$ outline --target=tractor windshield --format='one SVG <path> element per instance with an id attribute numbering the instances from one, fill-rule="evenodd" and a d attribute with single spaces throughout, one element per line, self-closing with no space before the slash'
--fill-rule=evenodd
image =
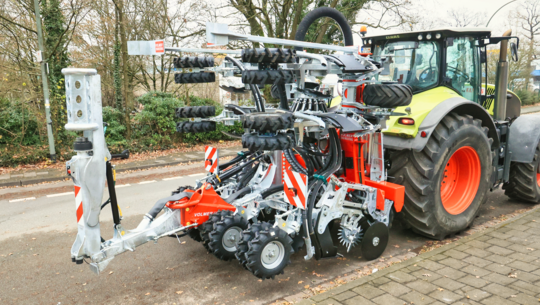
<path id="1" fill-rule="evenodd" d="M 374 45 L 373 59 L 383 63 L 384 69 L 378 77 L 378 81 L 383 81 L 395 82 L 410 85 L 414 91 L 422 91 L 437 84 L 439 79 L 440 48 L 438 43 L 431 41 L 405 41 L 389 42 L 385 41 Z"/>

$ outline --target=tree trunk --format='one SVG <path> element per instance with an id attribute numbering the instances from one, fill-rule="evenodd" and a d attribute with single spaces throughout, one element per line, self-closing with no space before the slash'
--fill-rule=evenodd
<path id="1" fill-rule="evenodd" d="M 115 0 L 118 13 L 118 18 L 117 22 L 119 23 L 122 57 L 122 67 L 123 81 L 125 100 L 126 139 L 131 139 L 131 134 L 130 113 L 133 108 L 132 93 L 130 91 L 128 69 L 127 39 L 126 34 L 125 23 L 123 11 L 123 0 Z"/>

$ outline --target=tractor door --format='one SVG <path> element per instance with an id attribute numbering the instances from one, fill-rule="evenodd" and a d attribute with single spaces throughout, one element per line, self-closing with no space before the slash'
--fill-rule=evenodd
<path id="1" fill-rule="evenodd" d="M 465 98 L 471 101 L 478 102 L 481 86 L 481 73 L 479 55 L 479 50 L 476 39 L 472 37 L 457 37 L 455 38 L 447 38 L 446 61 L 444 80 L 444 84 L 452 88 Z"/>

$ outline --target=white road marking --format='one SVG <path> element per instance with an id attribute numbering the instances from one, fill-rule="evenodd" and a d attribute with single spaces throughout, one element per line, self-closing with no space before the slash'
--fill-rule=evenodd
<path id="1" fill-rule="evenodd" d="M 125 184 L 121 185 L 116 185 L 115 188 L 119 188 L 131 186 L 130 184 Z"/>
<path id="2" fill-rule="evenodd" d="M 10 204 L 12 202 L 19 202 L 31 200 L 35 200 L 37 198 L 33 197 L 29 197 L 27 198 L 23 198 L 11 200 L 9 200 Z"/>
<path id="3" fill-rule="evenodd" d="M 69 195 L 73 195 L 75 193 L 73 192 L 66 192 L 64 193 L 60 193 L 48 195 L 46 197 L 50 198 L 52 197 L 56 197 Z"/>
<path id="4" fill-rule="evenodd" d="M 137 184 L 147 184 L 157 182 L 154 180 L 150 180 L 152 181 L 146 181 L 140 182 Z"/>
<path id="5" fill-rule="evenodd" d="M 165 178 L 161 180 L 165 181 L 174 180 L 184 178 L 181 176 L 177 176 L 175 177 Z"/>
<path id="6" fill-rule="evenodd" d="M 197 174 L 192 174 L 188 176 L 191 177 L 205 175 L 205 173 L 199 173 Z"/>

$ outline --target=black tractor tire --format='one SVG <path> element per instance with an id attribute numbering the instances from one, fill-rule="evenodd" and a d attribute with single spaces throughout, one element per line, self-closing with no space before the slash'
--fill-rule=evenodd
<path id="1" fill-rule="evenodd" d="M 492 152 L 491 147 L 493 140 L 488 137 L 488 128 L 483 126 L 481 121 L 469 115 L 462 116 L 455 113 L 451 113 L 444 117 L 432 133 L 424 149 L 419 152 L 410 150 L 390 151 L 391 168 L 388 172 L 389 181 L 405 186 L 405 203 L 400 216 L 405 226 L 420 234 L 430 238 L 440 240 L 464 230 L 471 225 L 477 214 L 480 207 L 487 199 L 487 193 L 490 188 L 490 179 L 492 168 Z M 470 159 L 476 166 L 472 172 L 479 176 L 479 180 L 470 184 L 474 189 L 474 184 L 479 183 L 475 194 L 472 188 L 465 188 L 465 192 L 449 192 L 461 199 L 455 201 L 454 206 L 447 201 L 447 206 L 452 215 L 443 204 L 441 189 L 441 185 L 448 182 L 457 185 L 458 178 L 450 178 L 454 172 L 460 173 L 460 168 L 464 168 L 464 161 L 458 162 L 453 161 L 451 165 L 460 164 L 457 171 L 450 170 L 450 159 L 457 150 L 462 148 L 461 157 L 464 151 L 479 157 Z M 462 175 L 461 177 L 468 177 L 474 175 Z"/>
<path id="2" fill-rule="evenodd" d="M 196 191 L 194 190 L 196 189 L 191 186 L 180 186 L 179 188 L 172 192 L 172 195 L 174 195 L 184 192 L 185 190 L 189 190 Z"/>
<path id="3" fill-rule="evenodd" d="M 510 171 L 509 182 L 503 186 L 506 195 L 511 198 L 517 200 L 535 204 L 540 203 L 540 142 L 536 148 L 536 149 L 532 163 L 524 163 L 512 162 L 510 166 Z"/>
<path id="4" fill-rule="evenodd" d="M 213 67 L 214 65 L 214 58 L 210 56 L 205 57 L 201 56 L 184 56 L 186 57 L 176 58 L 173 61 L 175 68 L 200 68 Z"/>
<path id="5" fill-rule="evenodd" d="M 375 106 L 383 108 L 394 108 L 402 106 L 406 106 L 410 104 L 412 99 L 412 89 L 409 85 L 401 84 L 369 84 L 364 87 L 363 92 L 362 99 L 364 103 L 368 106 Z"/>
<path id="6" fill-rule="evenodd" d="M 294 117 L 292 113 L 252 113 L 250 114 L 246 114 L 241 117 L 243 128 L 248 129 L 254 130 L 260 132 L 276 132 L 279 130 L 289 129 L 294 127 Z"/>
<path id="7" fill-rule="evenodd" d="M 242 142 L 243 148 L 247 148 L 251 151 L 264 151 L 285 150 L 291 148 L 295 146 L 295 142 L 293 137 L 285 134 L 278 134 L 270 136 L 260 136 L 257 134 L 244 134 L 242 137 Z"/>
<path id="8" fill-rule="evenodd" d="M 208 252 L 212 253 L 212 251 L 209 246 L 209 244 L 211 241 L 209 233 L 214 229 L 214 224 L 220 221 L 225 216 L 233 215 L 232 214 L 232 212 L 228 210 L 220 210 L 210 215 L 208 220 L 198 227 L 203 245 L 207 250 Z"/>
<path id="9" fill-rule="evenodd" d="M 185 107 L 177 108 L 176 111 L 176 117 L 185 118 L 206 118 L 215 116 L 216 111 L 215 110 L 215 106 L 192 106 L 190 107 Z"/>
<path id="10" fill-rule="evenodd" d="M 208 83 L 215 82 L 215 73 L 211 72 L 199 72 L 195 73 L 179 73 L 175 74 L 175 83 L 179 84 L 198 83 Z"/>
<path id="11" fill-rule="evenodd" d="M 246 267 L 257 277 L 263 279 L 274 279 L 276 275 L 285 273 L 284 272 L 285 267 L 291 263 L 290 258 L 293 252 L 292 246 L 293 240 L 286 232 L 277 227 L 271 227 L 267 229 L 261 230 L 256 237 L 248 242 L 248 250 L 245 255 L 247 262 Z M 267 260 L 268 258 L 265 254 L 268 249 L 269 251 L 272 247 L 275 251 L 273 256 L 277 256 L 276 261 L 267 261 L 263 264 L 263 260 Z"/>
<path id="12" fill-rule="evenodd" d="M 242 232 L 242 236 L 240 240 L 237 245 L 237 250 L 235 256 L 239 262 L 246 270 L 248 269 L 246 265 L 247 263 L 246 254 L 249 249 L 248 242 L 255 238 L 261 230 L 267 230 L 273 226 L 269 223 L 265 222 L 260 222 L 262 223 L 257 223 L 250 225 L 247 229 Z"/>
<path id="13" fill-rule="evenodd" d="M 222 260 L 227 261 L 234 259 L 237 249 L 236 245 L 240 239 L 242 232 L 248 228 L 248 221 L 240 215 L 236 214 L 237 215 L 229 215 L 223 216 L 221 220 L 214 223 L 214 228 L 209 234 L 210 241 L 208 245 L 213 254 L 218 258 Z"/>
<path id="14" fill-rule="evenodd" d="M 251 49 L 243 49 L 241 54 L 242 62 L 247 63 L 263 63 L 267 64 L 290 63 L 296 63 L 296 52 L 294 49 L 272 48 L 255 48 Z"/>
<path id="15" fill-rule="evenodd" d="M 208 121 L 194 122 L 184 121 L 186 122 L 178 122 L 176 128 L 177 132 L 182 133 L 196 133 L 214 131 L 216 130 L 216 123 L 212 121 Z"/>
<path id="16" fill-rule="evenodd" d="M 292 83 L 294 80 L 294 73 L 289 70 L 243 70 L 242 73 L 242 83 L 247 84 L 260 85 L 267 84 L 271 84 Z"/>

